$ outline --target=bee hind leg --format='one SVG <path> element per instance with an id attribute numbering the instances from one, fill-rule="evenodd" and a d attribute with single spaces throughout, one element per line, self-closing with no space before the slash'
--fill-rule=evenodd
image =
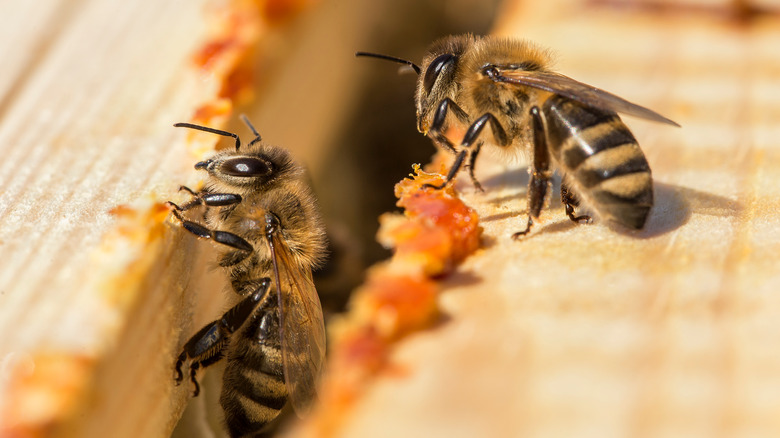
<path id="1" fill-rule="evenodd" d="M 267 298 L 270 285 L 270 279 L 264 278 L 254 293 L 248 296 L 223 314 L 221 318 L 206 325 L 188 340 L 177 360 L 175 366 L 176 375 L 175 380 L 177 386 L 183 379 L 182 366 L 188 358 L 192 360 L 190 367 L 189 377 L 194 386 L 193 398 L 198 396 L 200 391 L 199 385 L 196 379 L 197 370 L 202 367 L 207 367 L 222 359 L 230 340 L 230 336 L 244 324 L 254 312 L 260 302 Z"/>
<path id="2" fill-rule="evenodd" d="M 176 377 L 175 378 L 176 385 L 179 385 L 183 379 L 182 366 L 187 359 L 191 359 L 192 361 L 189 367 L 189 379 L 194 386 L 193 397 L 197 397 L 200 392 L 200 387 L 196 379 L 196 375 L 198 370 L 201 366 L 206 367 L 220 360 L 223 356 L 223 351 L 227 346 L 229 333 L 225 333 L 224 329 L 220 327 L 219 321 L 214 321 L 201 329 L 186 343 L 177 359 L 175 366 Z"/>
<path id="3" fill-rule="evenodd" d="M 533 149 L 533 162 L 531 170 L 531 178 L 528 191 L 529 209 L 527 224 L 525 230 L 513 234 L 512 238 L 516 240 L 529 233 L 533 224 L 533 218 L 539 218 L 549 186 L 551 178 L 549 149 L 548 150 L 542 117 L 538 106 L 533 106 L 530 111 L 532 118 L 534 148 Z"/>
<path id="4" fill-rule="evenodd" d="M 587 224 L 592 222 L 591 216 L 583 215 L 576 216 L 574 212 L 575 207 L 579 206 L 579 201 L 569 187 L 565 183 L 561 183 L 561 200 L 565 208 L 565 212 L 571 221 L 581 224 Z"/>

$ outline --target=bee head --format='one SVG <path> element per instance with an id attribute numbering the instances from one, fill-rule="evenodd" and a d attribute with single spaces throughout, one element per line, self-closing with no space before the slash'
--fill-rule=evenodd
<path id="1" fill-rule="evenodd" d="M 242 188 L 259 189 L 270 186 L 273 182 L 281 178 L 298 177 L 302 172 L 294 165 L 288 152 L 284 149 L 263 144 L 260 135 L 244 114 L 240 117 L 250 129 L 254 136 L 253 140 L 243 147 L 237 134 L 225 131 L 189 123 L 176 123 L 174 127 L 183 127 L 233 138 L 235 142 L 235 149 L 222 152 L 207 160 L 199 162 L 195 165 L 195 169 L 207 171 L 215 183 L 238 189 Z"/>
<path id="2" fill-rule="evenodd" d="M 415 98 L 419 131 L 426 135 L 438 104 L 447 97 L 454 98 L 458 88 L 456 76 L 461 55 L 471 46 L 475 44 L 476 38 L 470 34 L 465 35 L 449 36 L 434 42 L 429 49 L 423 61 L 421 67 L 408 60 L 391 56 L 365 52 L 357 52 L 356 56 L 372 57 L 409 65 L 418 75 L 418 80 Z"/>
<path id="3" fill-rule="evenodd" d="M 426 134 L 438 105 L 446 98 L 454 99 L 458 88 L 458 82 L 456 78 L 459 62 L 461 57 L 468 47 L 474 44 L 474 37 L 470 35 L 461 35 L 457 36 L 449 36 L 436 41 L 432 44 L 423 60 L 415 97 L 418 122 L 418 129 L 421 133 Z"/>
<path id="4" fill-rule="evenodd" d="M 206 170 L 213 179 L 223 184 L 237 189 L 244 188 L 252 188 L 257 189 L 270 186 L 275 181 L 289 176 L 295 172 L 295 167 L 288 152 L 283 149 L 258 143 L 241 151 L 226 151 L 216 155 L 210 159 L 197 163 L 194 167 L 199 170 Z"/>

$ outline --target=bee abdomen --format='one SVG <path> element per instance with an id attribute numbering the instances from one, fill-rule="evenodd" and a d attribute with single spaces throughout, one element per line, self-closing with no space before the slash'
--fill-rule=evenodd
<path id="1" fill-rule="evenodd" d="M 224 382 L 220 399 L 220 403 L 225 413 L 225 423 L 232 437 L 239 437 L 258 432 L 266 425 L 277 417 L 287 401 L 287 391 L 284 380 L 280 353 L 278 349 L 256 344 L 242 354 L 229 357 L 224 374 Z"/>
<path id="2" fill-rule="evenodd" d="M 615 113 L 586 106 L 578 102 L 559 96 L 553 96 L 544 105 L 550 150 L 565 172 L 573 179 L 598 213 L 625 226 L 636 229 L 642 229 L 653 202 L 652 181 L 649 164 L 631 132 Z"/>

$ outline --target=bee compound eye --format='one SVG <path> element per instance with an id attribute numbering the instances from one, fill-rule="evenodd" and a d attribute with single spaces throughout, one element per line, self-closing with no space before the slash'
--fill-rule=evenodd
<path id="1" fill-rule="evenodd" d="M 244 177 L 249 177 L 264 176 L 270 174 L 272 170 L 270 164 L 263 160 L 257 158 L 247 157 L 227 159 L 220 167 L 221 172 L 231 176 Z"/>
<path id="2" fill-rule="evenodd" d="M 487 76 L 492 79 L 499 76 L 500 75 L 500 71 L 495 66 L 491 65 L 487 65 L 483 67 L 483 73 Z"/>
<path id="3" fill-rule="evenodd" d="M 426 70 L 423 84 L 426 92 L 429 93 L 432 89 L 434 84 L 444 68 L 448 65 L 456 61 L 457 57 L 452 54 L 443 54 L 434 59 L 427 68 Z"/>

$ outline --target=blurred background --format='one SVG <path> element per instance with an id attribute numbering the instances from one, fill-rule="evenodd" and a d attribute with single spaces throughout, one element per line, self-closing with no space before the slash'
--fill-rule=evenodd
<path id="1" fill-rule="evenodd" d="M 332 255 L 329 265 L 318 273 L 318 290 L 328 311 L 342 310 L 350 291 L 361 281 L 364 268 L 389 255 L 375 240 L 380 213 L 397 210 L 392 186 L 411 172 L 413 163 L 426 164 L 436 151 L 430 141 L 417 132 L 414 99 L 417 76 L 409 69 L 401 69 L 398 64 L 353 56 L 356 51 L 390 54 L 419 63 L 428 45 L 440 36 L 468 32 L 483 34 L 489 32 L 500 6 L 499 0 L 356 1 L 324 1 L 312 2 L 309 10 L 269 40 L 268 56 L 263 56 L 259 67 L 258 102 L 248 110 L 268 141 L 291 149 L 297 157 L 308 165 L 329 228 Z"/>

